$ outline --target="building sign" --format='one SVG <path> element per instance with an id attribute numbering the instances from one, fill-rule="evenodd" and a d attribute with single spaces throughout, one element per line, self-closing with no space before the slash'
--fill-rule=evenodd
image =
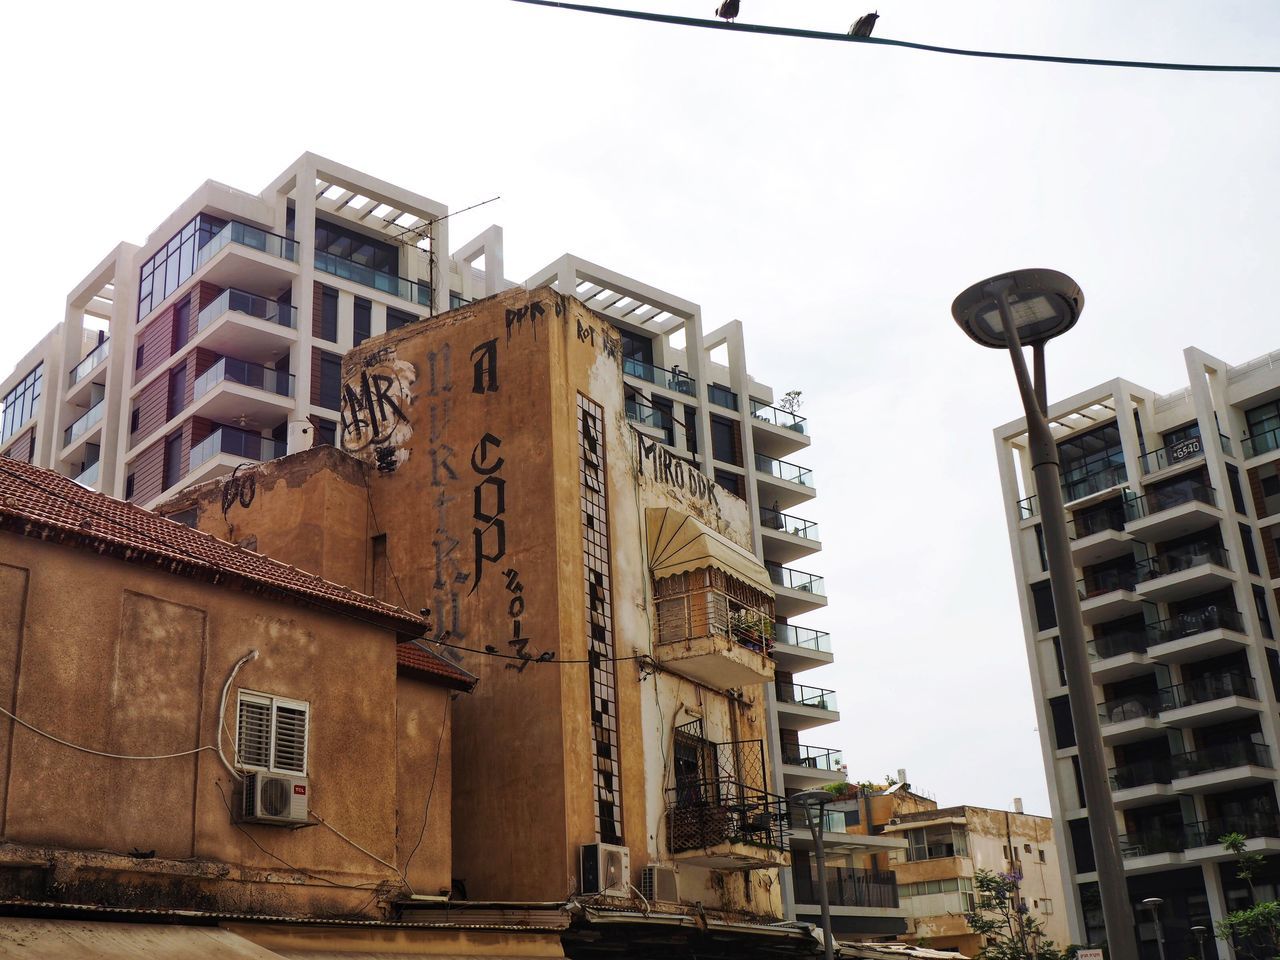
<path id="1" fill-rule="evenodd" d="M 1168 449 L 1168 459 L 1171 464 L 1180 462 L 1198 456 L 1202 453 L 1202 442 L 1200 437 L 1192 437 L 1171 445 Z"/>

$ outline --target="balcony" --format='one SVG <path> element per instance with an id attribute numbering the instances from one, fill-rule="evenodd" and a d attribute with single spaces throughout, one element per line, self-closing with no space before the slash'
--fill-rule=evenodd
<path id="1" fill-rule="evenodd" d="M 1192 464 L 1204 459 L 1205 453 L 1203 438 L 1195 436 L 1142 455 L 1141 459 L 1143 474 L 1152 474 Z M 1223 452 L 1231 454 L 1231 441 L 1224 435 L 1219 434 L 1219 442 Z"/>
<path id="2" fill-rule="evenodd" d="M 816 523 L 774 509 L 761 507 L 759 515 L 766 559 L 780 563 L 787 563 L 813 553 L 821 549 L 818 527 Z"/>
<path id="3" fill-rule="evenodd" d="M 291 281 L 297 272 L 298 246 L 296 241 L 239 221 L 229 221 L 198 251 L 194 269 L 204 271 L 201 279 L 223 287 L 233 287 L 239 284 L 262 289 L 279 289 Z"/>
<path id="4" fill-rule="evenodd" d="M 269 428 L 288 416 L 294 407 L 292 400 L 294 379 L 292 375 L 235 358 L 222 357 L 195 380 L 190 410 L 195 414 L 216 421 L 233 420 L 254 428 Z"/>
<path id="5" fill-rule="evenodd" d="M 1138 591 L 1144 599 L 1163 602 L 1175 601 L 1209 593 L 1231 584 L 1234 579 L 1225 549 L 1216 545 L 1200 544 L 1187 548 L 1180 548 L 1139 563 Z"/>
<path id="6" fill-rule="evenodd" d="M 1120 835 L 1119 843 L 1126 873 L 1142 873 L 1152 871 L 1183 862 L 1182 852 L 1185 847 L 1185 835 L 1181 827 L 1173 828 L 1154 825 L 1146 829 Z"/>
<path id="7" fill-rule="evenodd" d="M 229 426 L 220 426 L 202 441 L 192 447 L 189 458 L 189 472 L 186 484 L 210 478 L 229 471 L 242 461 L 248 460 L 260 462 L 284 456 L 287 449 L 285 442 L 273 440 L 255 433 Z"/>
<path id="8" fill-rule="evenodd" d="M 623 357 L 623 374 L 689 397 L 697 397 L 696 380 L 677 368 L 668 369 L 634 358 Z"/>
<path id="9" fill-rule="evenodd" d="M 1150 672 L 1150 659 L 1145 655 L 1148 639 L 1146 630 L 1128 630 L 1118 633 L 1096 637 L 1086 643 L 1092 673 L 1096 682 L 1108 683 Z"/>
<path id="10" fill-rule="evenodd" d="M 720 590 L 702 588 L 672 595 L 662 595 L 684 583 L 684 578 L 671 578 L 672 583 L 659 583 L 658 614 L 658 641 L 654 650 L 655 659 L 669 670 L 693 680 L 722 690 L 768 682 L 774 679 L 775 669 L 768 652 L 772 644 L 773 619 L 771 614 L 742 607 Z"/>
<path id="11" fill-rule="evenodd" d="M 1280 426 L 1270 430 L 1245 437 L 1243 441 L 1243 452 L 1246 459 L 1257 457 L 1270 453 L 1280 448 Z"/>
<path id="12" fill-rule="evenodd" d="M 1148 543 L 1159 543 L 1214 526 L 1222 520 L 1223 514 L 1218 507 L 1216 490 L 1204 484 L 1181 482 L 1165 491 L 1156 491 L 1128 500 L 1125 505 L 1126 521 L 1125 530 L 1138 540 Z"/>
<path id="13" fill-rule="evenodd" d="M 1117 619 L 1140 612 L 1142 600 L 1134 591 L 1138 581 L 1138 569 L 1126 567 L 1091 572 L 1076 582 L 1080 600 L 1082 617 L 1085 623 L 1091 625 Z"/>
<path id="14" fill-rule="evenodd" d="M 1177 754 L 1172 758 L 1173 788 L 1180 793 L 1198 793 L 1228 790 L 1254 783 L 1272 782 L 1273 777 L 1270 750 L 1265 745 L 1249 741 L 1236 741 Z"/>
<path id="15" fill-rule="evenodd" d="M 1240 815 L 1215 818 L 1185 825 L 1184 831 L 1186 860 L 1195 862 L 1218 861 L 1232 861 L 1238 856 L 1223 849 L 1222 836 L 1231 833 L 1239 833 L 1249 841 L 1246 846 L 1249 851 L 1274 852 L 1280 849 L 1280 816 L 1266 812 L 1256 812 Z"/>
<path id="16" fill-rule="evenodd" d="M 431 288 L 429 284 L 381 272 L 358 262 L 324 251 L 316 250 L 314 261 L 316 269 L 340 278 L 392 295 L 423 307 L 431 307 Z"/>
<path id="17" fill-rule="evenodd" d="M 105 399 L 100 399 L 91 407 L 64 430 L 63 439 L 63 456 L 67 457 L 67 449 L 73 444 L 87 437 L 101 422 L 106 410 L 106 404 Z"/>
<path id="18" fill-rule="evenodd" d="M 832 908 L 865 908 L 896 911 L 900 908 L 896 873 L 892 872 L 848 867 L 827 867 L 825 880 L 829 902 Z M 795 885 L 795 899 L 798 904 L 816 904 L 820 901 L 819 880 L 816 870 L 812 870 L 807 873 L 799 871 L 792 872 Z"/>
<path id="19" fill-rule="evenodd" d="M 813 475 L 811 469 L 792 463 L 755 453 L 755 477 L 760 493 L 760 501 L 769 505 L 776 510 L 785 510 L 816 496 Z"/>
<path id="20" fill-rule="evenodd" d="M 754 419 L 802 435 L 807 435 L 806 419 L 790 411 L 751 398 L 751 414 Z"/>
<path id="21" fill-rule="evenodd" d="M 1160 689 L 1161 721 L 1179 727 L 1191 727 L 1211 725 L 1245 717 L 1258 713 L 1262 708 L 1253 678 L 1239 672 L 1227 672 L 1202 677 Z"/>
<path id="22" fill-rule="evenodd" d="M 69 373 L 69 387 L 73 387 L 78 383 L 90 376 L 98 366 L 106 360 L 109 354 L 110 339 L 105 339 L 84 357 Z"/>
<path id="23" fill-rule="evenodd" d="M 739 409 L 738 395 L 729 389 L 717 384 L 709 384 L 707 390 L 709 402 L 723 408 L 735 411 Z"/>
<path id="24" fill-rule="evenodd" d="M 1127 483 L 1127 472 L 1122 460 L 1116 461 L 1121 455 L 1121 450 L 1117 449 L 1102 455 L 1096 460 L 1076 469 L 1064 470 L 1062 488 L 1064 503 L 1074 503 L 1084 501 Z"/>
<path id="25" fill-rule="evenodd" d="M 786 848 L 787 811 L 785 799 L 729 778 L 684 781 L 667 790 L 667 846 L 676 862 L 718 870 L 747 870 L 789 864 Z"/>
<path id="26" fill-rule="evenodd" d="M 1237 610 L 1211 605 L 1201 610 L 1187 613 L 1147 626 L 1149 636 L 1148 655 L 1156 661 L 1168 664 L 1190 662 L 1238 650 L 1248 643 L 1242 616 Z"/>
<path id="27" fill-rule="evenodd" d="M 789 618 L 818 608 L 826 605 L 825 588 L 824 581 L 822 577 L 770 562 L 766 562 L 765 567 L 776 590 L 776 597 L 775 601 L 777 614 Z"/>
<path id="28" fill-rule="evenodd" d="M 803 730 L 837 721 L 839 717 L 835 691 L 827 689 L 779 681 L 775 685 L 775 697 L 781 726 L 786 729 Z"/>
<path id="29" fill-rule="evenodd" d="M 1110 509 L 1080 512 L 1070 521 L 1069 528 L 1073 561 L 1078 567 L 1091 566 L 1132 552 L 1132 537 L 1124 531 L 1125 521 L 1123 508 L 1116 505 Z"/>
<path id="30" fill-rule="evenodd" d="M 754 447 L 756 452 L 775 457 L 786 456 L 809 445 L 809 438 L 806 418 L 789 411 L 751 398 L 750 403 Z"/>
<path id="31" fill-rule="evenodd" d="M 830 636 L 827 632 L 785 623 L 775 623 L 773 655 L 776 665 L 790 672 L 795 672 L 834 662 Z"/>
<path id="32" fill-rule="evenodd" d="M 96 460 L 91 464 L 84 468 L 74 479 L 76 483 L 93 490 L 98 481 L 100 474 L 101 460 Z"/>
<path id="33" fill-rule="evenodd" d="M 1098 712 L 1101 736 L 1104 743 L 1111 745 L 1132 742 L 1148 738 L 1162 729 L 1158 719 L 1161 701 L 1157 694 L 1129 694 L 1098 704 Z"/>
<path id="34" fill-rule="evenodd" d="M 1108 770 L 1114 805 L 1121 809 L 1162 802 L 1172 795 L 1172 770 L 1169 757 L 1143 760 L 1117 766 Z"/>
<path id="35" fill-rule="evenodd" d="M 201 310 L 197 319 L 197 333 L 201 346 L 219 353 L 232 353 L 252 362 L 274 361 L 286 351 L 296 339 L 296 307 L 233 288 L 227 290 Z"/>
<path id="36" fill-rule="evenodd" d="M 839 750 L 799 744 L 783 744 L 781 748 L 781 758 L 786 786 L 809 789 L 845 779 L 845 772 L 841 769 L 842 755 Z"/>

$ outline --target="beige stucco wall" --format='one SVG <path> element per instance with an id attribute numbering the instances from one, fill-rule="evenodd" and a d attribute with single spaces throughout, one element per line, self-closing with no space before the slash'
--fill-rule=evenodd
<path id="1" fill-rule="evenodd" d="M 306 701 L 310 705 L 308 768 L 311 812 L 381 859 L 397 864 L 397 835 L 421 824 L 425 788 L 400 772 L 402 764 L 432 762 L 449 691 L 396 676 L 394 632 L 337 614 L 182 577 L 81 549 L 0 533 L 0 702 L 30 724 L 71 742 L 114 754 L 155 755 L 217 744 L 220 695 L 234 663 L 252 649 L 260 653 L 236 674 L 228 700 L 227 730 L 234 731 L 238 689 Z M 80 901 L 276 912 L 378 913 L 379 885 L 400 889 L 398 875 L 321 824 L 300 830 L 233 822 L 226 806 L 237 804 L 237 782 L 213 752 L 149 761 L 114 759 L 77 752 L 16 726 L 0 740 L 0 883 L 60 883 L 59 895 Z M 446 753 L 433 802 L 433 832 L 413 861 L 413 888 L 433 894 L 449 885 L 448 813 L 449 765 Z M 33 848 L 52 848 L 54 865 L 42 879 L 1 868 L 31 861 Z M 130 851 L 155 852 L 148 860 L 130 859 Z M 228 757 L 232 757 L 232 733 L 221 738 Z"/>

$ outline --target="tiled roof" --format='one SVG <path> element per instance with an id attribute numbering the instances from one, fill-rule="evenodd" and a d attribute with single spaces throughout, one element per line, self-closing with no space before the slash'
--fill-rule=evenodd
<path id="1" fill-rule="evenodd" d="M 477 677 L 446 660 L 416 641 L 400 643 L 397 647 L 397 664 L 400 671 L 414 675 L 426 675 L 425 679 L 436 680 L 466 691 L 472 690 L 478 681 Z"/>
<path id="2" fill-rule="evenodd" d="M 161 567 L 174 574 L 272 592 L 360 619 L 367 619 L 398 632 L 420 635 L 429 625 L 422 617 L 257 553 L 167 519 L 133 505 L 87 489 L 60 474 L 0 456 L 0 527 L 29 537 L 77 544 L 130 561 Z"/>

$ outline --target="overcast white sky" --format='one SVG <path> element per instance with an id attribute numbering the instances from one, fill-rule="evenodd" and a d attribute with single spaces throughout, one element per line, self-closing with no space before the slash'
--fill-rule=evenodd
<path id="1" fill-rule="evenodd" d="M 1274 302 L 1280 216 L 1280 76 L 1188 74 L 974 60 L 883 47 L 747 36 L 633 22 L 487 0 L 343 3 L 223 0 L 217 4 L 19 4 L 9 10 L 7 51 L 0 65 L 5 230 L 0 231 L 0 287 L 10 290 L 0 361 L 4 373 L 62 316 L 65 293 L 120 240 L 139 242 L 205 178 L 256 192 L 303 150 L 313 150 L 459 208 L 500 193 L 503 199 L 454 221 L 455 244 L 495 221 L 506 229 L 507 276 L 520 281 L 567 249 L 702 304 L 706 326 L 742 319 L 753 373 L 779 390 L 802 389 L 815 440 L 801 460 L 815 469 L 819 499 L 795 512 L 821 522 L 825 551 L 799 566 L 826 575 L 831 604 L 805 622 L 832 632 L 839 662 L 802 679 L 839 690 L 843 720 L 806 738 L 845 751 L 853 780 L 897 770 L 941 801 L 1003 806 L 1020 794 L 1031 812 L 1049 812 L 990 432 L 1019 412 L 1007 358 L 972 346 L 951 323 L 948 304 L 969 283 L 1009 268 L 1047 265 L 1072 274 L 1088 303 L 1080 325 L 1049 351 L 1050 396 L 1065 396 L 1119 374 L 1163 392 L 1186 384 L 1181 349 L 1194 344 L 1235 363 L 1280 347 Z M 880 0 L 876 36 L 955 46 L 1114 58 L 1240 63 L 1280 63 L 1280 5 L 1264 0 L 1075 0 Z M 742 21 L 844 31 L 874 0 L 742 0 Z M 716 0 L 601 0 L 610 4 L 706 17 Z"/>

